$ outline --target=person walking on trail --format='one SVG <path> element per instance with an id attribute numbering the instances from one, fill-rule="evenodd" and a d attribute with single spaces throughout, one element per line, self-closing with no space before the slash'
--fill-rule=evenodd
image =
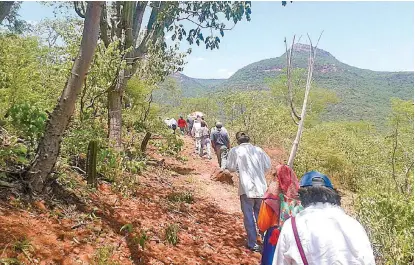
<path id="1" fill-rule="evenodd" d="M 205 122 L 207 128 L 209 128 L 208 124 L 205 120 L 204 116 L 202 116 L 201 119 L 202 122 Z"/>
<path id="2" fill-rule="evenodd" d="M 375 265 L 375 261 L 372 248 L 365 230 L 359 222 L 345 213 L 341 207 L 341 199 L 328 177 L 316 171 L 312 171 L 305 174 L 300 181 L 299 195 L 301 202 L 305 209 L 293 217 L 287 220 L 282 228 L 276 248 L 272 265 L 321 265 L 344 264 Z"/>
<path id="3" fill-rule="evenodd" d="M 188 117 L 186 121 L 188 125 L 187 132 L 189 136 L 192 136 L 192 130 L 194 121 L 193 117 L 189 116 Z"/>
<path id="4" fill-rule="evenodd" d="M 228 150 L 230 149 L 230 141 L 227 132 L 223 131 L 222 128 L 222 124 L 223 123 L 217 122 L 215 127 L 216 129 L 211 135 L 211 140 L 212 146 L 217 156 L 218 163 L 221 170 L 224 170 L 226 167 L 226 162 L 228 154 Z"/>
<path id="5" fill-rule="evenodd" d="M 200 116 L 197 116 L 197 118 L 193 123 L 192 131 L 192 135 L 195 139 L 195 150 L 198 155 L 200 153 L 201 145 L 201 121 Z"/>
<path id="6" fill-rule="evenodd" d="M 173 118 L 171 119 L 170 120 L 170 124 L 172 131 L 173 129 L 173 134 L 177 133 L 176 132 L 177 126 L 177 121 Z"/>
<path id="7" fill-rule="evenodd" d="M 210 161 L 211 157 L 211 145 L 209 129 L 208 128 L 205 121 L 202 121 L 201 124 L 201 133 L 200 131 L 201 137 L 201 146 L 199 155 L 202 157 L 204 153 L 204 150 L 206 150 L 207 156 Z"/>
<path id="8" fill-rule="evenodd" d="M 185 128 L 186 130 L 187 124 L 185 120 L 184 120 L 182 116 L 181 115 L 178 121 L 178 125 L 180 129 L 181 134 L 184 135 L 185 133 Z"/>
<path id="9" fill-rule="evenodd" d="M 258 216 L 262 199 L 266 191 L 267 187 L 265 176 L 266 172 L 271 168 L 271 162 L 269 157 L 261 148 L 251 144 L 249 136 L 243 132 L 236 133 L 238 145 L 230 150 L 226 167 L 229 171 L 233 172 L 238 171 L 239 175 L 239 188 L 238 193 L 240 197 L 241 207 L 244 218 L 244 224 L 248 239 L 247 246 L 250 250 L 257 252 L 261 251 L 260 247 L 257 243 L 257 226 Z"/>
<path id="10" fill-rule="evenodd" d="M 263 244 L 263 248 L 261 261 L 261 265 L 271 265 L 273 260 L 276 247 L 281 229 L 285 221 L 292 216 L 294 216 L 303 209 L 298 197 L 299 183 L 297 177 L 292 169 L 286 165 L 278 165 L 274 174 L 274 177 L 269 186 L 264 196 L 261 206 L 258 218 L 258 227 L 261 233 L 265 233 Z"/>
<path id="11" fill-rule="evenodd" d="M 210 131 L 211 135 L 217 130 L 216 126 L 213 126 Z M 223 126 L 222 125 L 221 129 L 223 132 L 228 133 L 225 127 Z M 220 123 L 218 120 L 216 123 Z"/>

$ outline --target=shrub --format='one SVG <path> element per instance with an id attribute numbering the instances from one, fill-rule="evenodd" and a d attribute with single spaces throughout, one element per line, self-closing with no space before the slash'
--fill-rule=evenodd
<path id="1" fill-rule="evenodd" d="M 393 192 L 382 192 L 382 187 L 372 185 L 371 187 L 367 187 L 365 192 L 358 194 L 356 207 L 358 220 L 364 225 L 369 235 L 371 241 L 373 245 L 375 254 L 379 264 L 412 264 L 414 257 L 413 253 L 414 211 L 413 197 Z"/>
<path id="2" fill-rule="evenodd" d="M 106 246 L 99 248 L 96 252 L 93 258 L 92 264 L 95 265 L 119 265 L 119 263 L 117 262 L 112 261 L 111 258 L 113 254 L 113 248 L 109 246 Z"/>
<path id="3" fill-rule="evenodd" d="M 37 142 L 43 134 L 45 128 L 45 124 L 47 119 L 47 114 L 35 106 L 32 106 L 27 103 L 22 103 L 13 105 L 8 111 L 6 115 L 10 118 L 12 126 L 16 130 L 18 135 L 28 140 L 29 140 L 31 148 L 35 146 Z"/>
<path id="4" fill-rule="evenodd" d="M 168 200 L 172 202 L 184 202 L 190 204 L 192 204 L 194 201 L 193 194 L 190 192 L 173 192 L 168 195 Z"/>
<path id="5" fill-rule="evenodd" d="M 165 233 L 166 241 L 174 246 L 176 246 L 179 241 L 178 234 L 179 230 L 179 226 L 176 224 L 171 224 L 166 228 Z"/>

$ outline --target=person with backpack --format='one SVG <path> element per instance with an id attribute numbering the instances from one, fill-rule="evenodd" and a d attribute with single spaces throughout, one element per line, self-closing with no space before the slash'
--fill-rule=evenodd
<path id="1" fill-rule="evenodd" d="M 189 115 L 186 121 L 188 125 L 188 135 L 191 136 L 192 136 L 192 131 L 194 120 L 194 118 L 190 116 Z"/>
<path id="2" fill-rule="evenodd" d="M 216 129 L 210 136 L 212 146 L 217 156 L 218 163 L 221 170 L 224 170 L 226 166 L 226 162 L 228 155 L 228 151 L 230 148 L 230 140 L 228 135 L 227 132 L 222 130 L 222 124 L 221 122 L 217 122 L 215 128 L 216 126 Z"/>
<path id="3" fill-rule="evenodd" d="M 345 264 L 375 265 L 375 261 L 372 248 L 366 232 L 360 223 L 355 219 L 345 213 L 341 207 L 341 199 L 328 177 L 316 171 L 312 171 L 307 173 L 301 178 L 300 183 L 299 196 L 301 203 L 305 209 L 299 213 L 294 217 L 289 218 L 285 223 L 282 228 L 276 248 L 272 265 L 322 265 Z"/>
<path id="4" fill-rule="evenodd" d="M 266 172 L 271 168 L 271 162 L 269 157 L 261 148 L 251 144 L 249 136 L 243 132 L 239 132 L 236 134 L 238 145 L 230 150 L 226 166 L 227 169 L 232 172 L 238 171 L 239 175 L 239 187 L 238 194 L 240 197 L 241 207 L 244 218 L 244 224 L 248 239 L 247 244 L 248 249 L 255 252 L 260 252 L 261 248 L 257 243 L 257 224 L 259 211 L 263 196 L 267 189 L 267 185 L 265 177 Z"/>
<path id="5" fill-rule="evenodd" d="M 187 124 L 185 120 L 184 121 L 183 116 L 180 116 L 179 120 L 178 121 L 178 125 L 180 129 L 181 134 L 183 135 L 185 134 L 185 130 L 187 126 Z"/>
<path id="6" fill-rule="evenodd" d="M 292 169 L 286 165 L 278 165 L 272 181 L 269 186 L 262 202 L 258 218 L 258 227 L 261 233 L 265 233 L 263 244 L 263 250 L 262 254 L 261 265 L 271 265 L 273 260 L 276 247 L 281 229 L 285 221 L 290 217 L 296 214 L 303 209 L 298 197 L 299 183 L 297 177 Z"/>

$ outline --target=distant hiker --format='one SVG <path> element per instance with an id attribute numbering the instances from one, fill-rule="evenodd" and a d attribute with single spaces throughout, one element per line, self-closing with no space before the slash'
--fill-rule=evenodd
<path id="1" fill-rule="evenodd" d="M 188 125 L 188 135 L 191 136 L 192 136 L 192 130 L 194 121 L 193 117 L 189 116 L 188 117 L 186 121 Z"/>
<path id="2" fill-rule="evenodd" d="M 177 122 L 173 117 L 171 120 L 170 118 L 170 122 L 171 130 L 172 128 L 174 135 L 176 132 L 177 126 Z"/>
<path id="3" fill-rule="evenodd" d="M 292 216 L 293 216 L 303 209 L 298 197 L 299 183 L 297 177 L 291 168 L 286 165 L 278 165 L 274 177 L 275 177 L 270 184 L 264 196 L 261 206 L 258 218 L 258 227 L 261 232 L 265 234 L 263 242 L 263 247 L 261 265 L 271 265 L 274 257 L 274 254 L 279 237 L 280 232 L 285 221 Z"/>
<path id="4" fill-rule="evenodd" d="M 260 148 L 249 143 L 250 139 L 246 133 L 242 132 L 236 133 L 238 145 L 230 150 L 226 167 L 230 171 L 238 171 L 239 175 L 239 189 L 238 193 L 240 197 L 241 207 L 244 217 L 244 224 L 248 239 L 247 246 L 251 251 L 259 252 L 260 248 L 257 242 L 257 228 L 256 224 L 262 200 L 267 188 L 267 185 L 265 177 L 266 172 L 271 168 L 271 162 L 269 156 Z"/>
<path id="5" fill-rule="evenodd" d="M 201 145 L 201 137 L 202 139 L 201 132 L 201 121 L 200 116 L 197 116 L 197 119 L 194 121 L 192 129 L 192 135 L 195 139 L 195 150 L 198 155 L 200 153 Z"/>
<path id="6" fill-rule="evenodd" d="M 204 116 L 202 116 L 201 119 L 202 122 L 203 120 L 206 124 L 206 127 L 209 128 L 209 127 L 206 121 L 205 120 Z"/>
<path id="7" fill-rule="evenodd" d="M 211 132 L 210 130 L 211 135 L 217 130 L 216 126 L 214 126 L 211 128 Z M 221 129 L 223 132 L 228 133 L 225 127 L 223 126 L 222 125 Z M 220 121 L 218 121 L 215 123 L 220 123 Z"/>
<path id="8" fill-rule="evenodd" d="M 185 120 L 184 120 L 182 116 L 181 115 L 178 121 L 178 125 L 180 129 L 181 134 L 184 135 L 185 133 L 185 128 L 186 130 L 187 124 Z"/>
<path id="9" fill-rule="evenodd" d="M 211 147 L 210 134 L 205 121 L 202 121 L 201 124 L 201 133 L 200 131 L 201 137 L 201 146 L 199 155 L 202 157 L 205 149 L 207 154 L 208 159 L 211 159 Z"/>
<path id="10" fill-rule="evenodd" d="M 170 128 L 171 128 L 170 121 L 170 119 L 168 118 L 164 120 L 164 123 Z"/>
<path id="11" fill-rule="evenodd" d="M 293 217 L 286 221 L 281 231 L 272 263 L 274 265 L 295 265 L 299 264 L 322 265 L 345 264 L 375 265 L 375 261 L 372 248 L 365 230 L 359 222 L 344 212 L 341 208 L 341 199 L 328 177 L 316 171 L 312 171 L 305 174 L 300 181 L 299 195 L 301 202 L 305 209 Z"/>
<path id="12" fill-rule="evenodd" d="M 228 154 L 228 150 L 230 149 L 230 141 L 227 132 L 223 131 L 222 128 L 222 123 L 218 122 L 217 122 L 215 127 L 216 129 L 211 135 L 210 137 L 212 145 L 213 148 L 217 156 L 219 166 L 223 171 L 226 167 L 226 162 Z"/>

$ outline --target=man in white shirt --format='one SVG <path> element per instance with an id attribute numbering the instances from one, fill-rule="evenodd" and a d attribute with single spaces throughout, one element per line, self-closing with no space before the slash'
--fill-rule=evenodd
<path id="1" fill-rule="evenodd" d="M 200 116 L 197 116 L 197 118 L 194 122 L 193 124 L 191 133 L 192 135 L 195 139 L 195 150 L 198 155 L 200 153 L 201 145 L 201 141 L 202 137 L 201 132 L 201 120 Z"/>
<path id="2" fill-rule="evenodd" d="M 269 156 L 260 148 L 249 143 L 249 136 L 243 132 L 238 132 L 236 135 L 238 146 L 231 149 L 229 153 L 226 168 L 230 171 L 239 171 L 239 189 L 238 193 L 240 197 L 241 207 L 244 217 L 244 224 L 248 239 L 247 247 L 253 251 L 259 252 L 260 248 L 257 244 L 257 227 L 256 222 L 258 218 L 259 211 L 263 196 L 266 191 L 267 187 L 265 176 L 266 172 L 271 168 L 271 162 Z"/>
<path id="3" fill-rule="evenodd" d="M 173 131 L 174 135 L 177 128 L 177 121 L 173 118 L 171 118 L 170 121 L 170 126 Z"/>
<path id="4" fill-rule="evenodd" d="M 351 264 L 368 265 L 375 265 L 375 261 L 372 248 L 365 230 L 359 222 L 345 213 L 340 207 L 340 197 L 333 187 L 328 177 L 316 171 L 312 171 L 305 174 L 300 181 L 300 185 L 299 194 L 301 202 L 305 209 L 298 214 L 293 218 L 288 219 L 284 224 L 279 237 L 274 256 L 273 265 L 298 265 L 302 264 L 317 265 Z"/>

